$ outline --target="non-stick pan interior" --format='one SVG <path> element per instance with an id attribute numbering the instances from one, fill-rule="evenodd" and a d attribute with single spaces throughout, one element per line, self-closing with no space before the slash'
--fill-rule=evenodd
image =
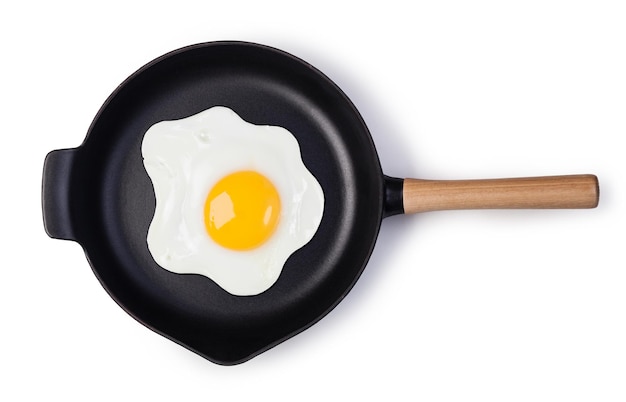
<path id="1" fill-rule="evenodd" d="M 215 362 L 229 364 L 244 361 L 309 326 L 323 316 L 343 298 L 359 276 L 372 250 L 382 217 L 383 201 L 383 178 L 376 152 L 364 122 L 352 104 L 336 86 L 314 68 L 287 54 L 267 47 L 243 43 L 222 42 L 192 46 L 170 53 L 145 66 L 127 80 L 111 95 L 94 120 L 84 144 L 78 149 L 72 174 L 71 199 L 73 229 L 77 240 L 83 245 L 94 271 L 111 296 L 128 312 L 147 326 Z M 158 121 L 184 118 L 216 105 L 228 106 L 250 123 L 283 126 L 294 134 L 299 142 L 304 163 L 322 185 L 325 198 L 324 215 L 318 231 L 311 242 L 290 256 L 276 285 L 260 295 L 241 297 L 230 295 L 204 276 L 175 274 L 158 267 L 147 249 L 146 236 L 155 208 L 153 187 L 143 165 L 140 150 L 143 135 L 150 126 Z"/>

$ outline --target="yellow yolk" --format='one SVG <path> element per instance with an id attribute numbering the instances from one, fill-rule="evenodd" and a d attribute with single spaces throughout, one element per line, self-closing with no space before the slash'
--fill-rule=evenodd
<path id="1" fill-rule="evenodd" d="M 207 197 L 204 208 L 204 218 L 207 231 L 214 241 L 224 247 L 235 250 L 249 250 L 257 247 L 269 239 L 276 228 L 279 219 L 281 206 L 279 195 L 275 187 L 265 176 L 253 171 L 239 171 L 221 178 L 210 191 Z"/>

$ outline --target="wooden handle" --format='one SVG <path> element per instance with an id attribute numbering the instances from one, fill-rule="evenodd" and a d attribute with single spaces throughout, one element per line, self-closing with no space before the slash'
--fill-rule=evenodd
<path id="1" fill-rule="evenodd" d="M 474 180 L 446 180 L 442 181 L 413 179 L 404 179 L 403 195 L 404 213 L 412 213 L 442 210 L 469 209 L 524 209 L 547 208 L 593 208 L 598 205 L 599 195 L 599 189 L 597 177 L 593 175 L 570 175 L 568 176 L 557 176 L 522 178 Z"/>

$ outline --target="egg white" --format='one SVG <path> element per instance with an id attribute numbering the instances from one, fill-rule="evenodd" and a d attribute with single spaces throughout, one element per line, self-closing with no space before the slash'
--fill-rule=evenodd
<path id="1" fill-rule="evenodd" d="M 208 277 L 229 293 L 242 296 L 259 294 L 270 288 L 277 280 L 288 257 L 311 240 L 321 221 L 324 205 L 324 196 L 321 186 L 304 165 L 297 140 L 288 130 L 277 126 L 259 126 L 246 122 L 228 107 L 216 106 L 184 119 L 156 123 L 145 133 L 141 148 L 145 168 L 153 184 L 156 200 L 155 213 L 147 234 L 148 248 L 157 264 L 169 271 L 181 274 L 199 274 Z M 235 251 L 218 245 L 208 234 L 204 222 L 204 206 L 209 190 L 224 176 L 240 170 L 253 170 L 267 177 L 275 185 L 281 200 L 281 211 L 278 224 L 272 236 L 259 247 L 246 251 Z"/>

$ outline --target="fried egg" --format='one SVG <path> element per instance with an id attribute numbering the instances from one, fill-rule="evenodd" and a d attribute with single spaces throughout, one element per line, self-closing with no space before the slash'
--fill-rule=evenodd
<path id="1" fill-rule="evenodd" d="M 231 294 L 242 296 L 259 294 L 270 288 L 277 280 L 289 256 L 309 242 L 319 228 L 324 208 L 324 196 L 321 186 L 303 163 L 298 142 L 292 133 L 282 127 L 252 124 L 245 121 L 229 108 L 216 106 L 184 119 L 158 122 L 148 129 L 144 136 L 141 149 L 145 168 L 152 182 L 156 199 L 155 211 L 147 235 L 148 249 L 158 265 L 169 271 L 180 274 L 200 274 L 210 279 Z"/>

